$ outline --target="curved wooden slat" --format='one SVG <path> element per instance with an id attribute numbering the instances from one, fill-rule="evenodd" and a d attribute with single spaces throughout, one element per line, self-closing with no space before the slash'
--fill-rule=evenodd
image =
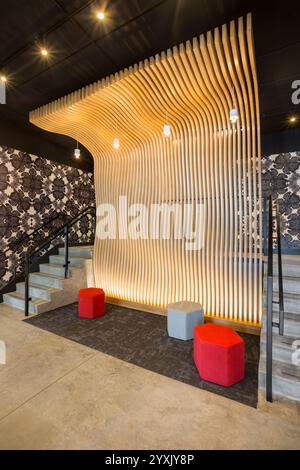
<path id="1" fill-rule="evenodd" d="M 96 204 L 110 203 L 118 209 L 119 195 L 127 196 L 129 204 L 174 203 L 203 203 L 203 249 L 189 252 L 185 247 L 185 240 L 164 240 L 126 239 L 104 240 L 96 239 L 94 265 L 96 285 L 103 287 L 109 297 L 165 309 L 168 303 L 185 299 L 200 302 L 208 315 L 235 321 L 258 324 L 261 318 L 262 236 L 260 165 L 260 152 L 259 104 L 251 15 L 245 19 L 238 20 L 162 53 L 40 108 L 30 113 L 30 121 L 41 128 L 73 137 L 87 147 L 95 159 Z M 239 121 L 235 126 L 229 121 L 230 109 L 234 107 L 239 109 Z M 166 140 L 162 134 L 162 128 L 167 119 L 172 128 L 172 137 Z M 121 145 L 117 153 L 111 145 L 117 132 Z"/>

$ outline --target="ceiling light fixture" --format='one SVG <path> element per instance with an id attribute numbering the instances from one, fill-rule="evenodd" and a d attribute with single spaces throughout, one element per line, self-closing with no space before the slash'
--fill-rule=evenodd
<path id="1" fill-rule="evenodd" d="M 7 79 L 3 74 L 0 78 L 3 83 L 6 83 L 7 81 Z"/>
<path id="2" fill-rule="evenodd" d="M 115 126 L 115 137 L 113 141 L 113 146 L 116 151 L 118 151 L 120 147 L 120 141 L 118 135 L 118 124 L 116 119 Z"/>
<path id="3" fill-rule="evenodd" d="M 166 112 L 165 120 L 165 124 L 163 126 L 163 134 L 165 138 L 169 138 L 171 134 L 171 126 L 168 122 L 168 113 Z"/>
<path id="4" fill-rule="evenodd" d="M 41 48 L 41 55 L 45 57 L 49 56 L 48 55 L 48 50 L 45 48 Z"/>
<path id="5" fill-rule="evenodd" d="M 164 124 L 163 129 L 163 133 L 166 138 L 169 138 L 171 134 L 171 125 L 169 124 Z"/>
<path id="6" fill-rule="evenodd" d="M 77 142 L 77 146 L 75 150 L 74 151 L 74 156 L 76 159 L 80 159 L 81 153 L 80 148 L 79 150 L 78 139 Z"/>
<path id="7" fill-rule="evenodd" d="M 120 147 L 120 142 L 118 137 L 115 137 L 113 142 L 113 146 L 116 151 L 118 151 Z"/>
<path id="8" fill-rule="evenodd" d="M 97 14 L 97 18 L 101 21 L 103 21 L 105 19 L 105 15 L 103 11 L 99 11 Z"/>
<path id="9" fill-rule="evenodd" d="M 239 118 L 239 114 L 238 109 L 234 108 L 230 110 L 230 120 L 232 124 L 236 124 Z"/>
<path id="10" fill-rule="evenodd" d="M 291 124 L 292 123 L 295 123 L 297 121 L 297 117 L 295 116 L 291 116 L 289 120 Z"/>

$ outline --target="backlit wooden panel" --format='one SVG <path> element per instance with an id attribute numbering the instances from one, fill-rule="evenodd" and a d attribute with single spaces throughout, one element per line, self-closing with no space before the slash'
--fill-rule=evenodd
<path id="1" fill-rule="evenodd" d="M 204 206 L 204 249 L 188 253 L 182 240 L 96 240 L 94 265 L 96 285 L 104 288 L 108 296 L 164 309 L 168 303 L 185 299 L 200 302 L 208 315 L 241 322 L 259 323 L 261 316 L 261 279 L 262 273 L 261 230 L 260 141 L 258 93 L 251 19 L 251 14 L 238 20 L 178 46 L 34 111 L 30 115 L 31 122 L 46 130 L 67 135 L 77 139 L 88 148 L 94 157 L 97 204 L 106 203 L 118 204 L 119 195 L 127 195 L 129 203 L 143 203 L 202 202 Z M 164 139 L 161 129 L 166 120 L 173 126 L 171 139 Z M 233 126 L 229 119 L 231 107 L 239 109 L 239 122 Z M 117 126 L 121 147 L 118 153 L 112 148 Z"/>

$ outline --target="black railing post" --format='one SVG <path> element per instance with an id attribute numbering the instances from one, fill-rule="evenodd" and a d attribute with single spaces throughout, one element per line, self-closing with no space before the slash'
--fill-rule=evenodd
<path id="1" fill-rule="evenodd" d="M 268 254 L 268 199 L 266 196 L 263 201 L 263 240 L 264 238 L 263 248 L 264 256 L 267 256 Z"/>
<path id="2" fill-rule="evenodd" d="M 267 285 L 267 331 L 266 360 L 266 398 L 268 402 L 272 402 L 272 381 L 273 351 L 272 352 L 273 344 L 273 229 L 272 196 L 270 196 L 269 199 L 268 227 L 268 262 Z"/>
<path id="3" fill-rule="evenodd" d="M 25 256 L 25 315 L 26 317 L 29 316 L 29 301 L 31 300 L 29 296 L 29 286 L 30 266 L 30 257 L 28 251 Z"/>
<path id="4" fill-rule="evenodd" d="M 64 264 L 65 272 L 65 278 L 68 278 L 69 270 L 69 226 L 67 223 L 64 227 L 64 250 L 65 260 Z"/>
<path id="5" fill-rule="evenodd" d="M 283 289 L 283 280 L 282 267 L 281 244 L 281 227 L 279 206 L 277 204 L 276 209 L 277 234 L 277 241 L 278 263 L 278 272 L 279 294 L 279 335 L 283 336 L 284 334 L 284 312 Z"/>
<path id="6" fill-rule="evenodd" d="M 93 224 L 94 240 L 94 244 L 95 242 L 96 237 L 97 221 L 97 217 L 96 208 L 94 208 L 94 213 L 92 214 L 93 220 Z"/>

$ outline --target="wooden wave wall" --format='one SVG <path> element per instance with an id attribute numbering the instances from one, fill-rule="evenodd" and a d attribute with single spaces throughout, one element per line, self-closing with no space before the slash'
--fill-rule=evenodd
<path id="1" fill-rule="evenodd" d="M 261 159 L 258 93 L 251 14 L 246 16 L 162 53 L 40 108 L 30 113 L 30 121 L 41 128 L 77 139 L 92 152 L 95 165 L 96 202 L 118 205 L 119 195 L 127 195 L 129 203 L 142 203 L 148 206 L 153 202 L 204 201 L 204 249 L 197 251 L 186 251 L 184 240 L 96 240 L 94 262 L 96 284 L 104 289 L 109 297 L 165 309 L 168 303 L 184 299 L 201 302 L 207 315 L 245 323 L 260 324 L 262 299 L 262 230 L 260 168 Z M 166 118 L 172 127 L 172 135 L 168 140 L 161 134 Z M 234 125 L 229 120 L 231 108 L 239 109 L 239 121 Z M 112 147 L 117 132 L 120 142 L 119 152 Z"/>

